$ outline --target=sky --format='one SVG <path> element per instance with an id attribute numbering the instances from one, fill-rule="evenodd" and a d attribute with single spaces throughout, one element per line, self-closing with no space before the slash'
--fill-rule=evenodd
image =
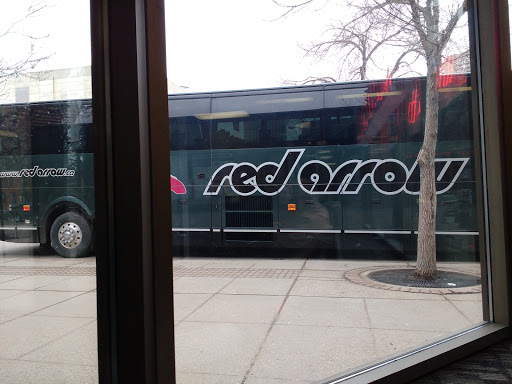
<path id="1" fill-rule="evenodd" d="M 323 76 L 332 75 L 336 67 L 335 63 L 325 62 L 315 63 L 304 57 L 304 51 L 298 47 L 298 43 L 306 43 L 320 35 L 327 25 L 332 21 L 328 12 L 333 6 L 297 14 L 284 20 L 277 20 L 284 11 L 270 0 L 220 0 L 212 1 L 198 0 L 176 1 L 167 0 L 166 5 L 166 31 L 168 70 L 169 79 L 179 85 L 188 87 L 193 90 L 256 88 L 282 85 L 284 80 L 300 80 L 312 75 Z"/>
<path id="2" fill-rule="evenodd" d="M 323 31 L 325 25 L 331 21 L 327 14 L 327 7 L 302 13 L 286 20 L 277 20 L 283 11 L 270 0 L 165 0 L 168 78 L 188 91 L 220 90 L 280 86 L 286 80 L 299 80 L 313 74 L 321 76 L 332 74 L 336 64 L 327 62 L 315 63 L 303 57 L 304 53 L 298 46 L 299 42 L 305 43 Z M 39 37 L 48 36 L 35 41 L 39 50 L 44 55 L 52 54 L 51 58 L 41 63 L 35 70 L 44 70 L 85 66 L 91 63 L 90 49 L 89 0 L 45 0 L 47 7 L 35 16 L 20 22 L 15 29 L 16 33 L 0 38 L 0 49 L 14 59 L 27 53 L 27 39 L 21 38 L 23 34 Z M 0 0 L 0 4 L 4 3 L 3 9 L 10 9 L 0 15 L 0 33 L 15 21 L 22 19 L 31 0 Z"/>
<path id="3" fill-rule="evenodd" d="M 53 55 L 50 59 L 42 63 L 37 69 L 42 70 L 85 66 L 91 63 L 89 4 L 89 0 L 50 0 L 42 1 L 18 0 L 14 1 L 6 0 L 0 0 L 0 4 L 2 11 L 0 18 L 0 35 L 15 22 L 21 20 L 27 13 L 28 6 L 32 3 L 45 3 L 47 7 L 33 16 L 18 23 L 10 34 L 0 38 L 0 50 L 8 54 L 1 55 L 13 60 L 27 53 L 29 41 L 24 35 L 36 37 L 35 43 L 38 50 L 42 55 Z"/>
<path id="4" fill-rule="evenodd" d="M 336 58 L 317 61 L 304 57 L 304 52 L 299 46 L 322 38 L 327 26 L 344 16 L 343 10 L 336 1 L 318 0 L 315 5 L 284 19 L 278 19 L 284 11 L 271 0 L 165 0 L 168 79 L 189 92 L 256 88 L 280 86 L 287 80 L 298 81 L 310 76 L 334 76 L 337 68 Z M 42 55 L 51 54 L 51 58 L 41 63 L 35 70 L 43 70 L 78 67 L 90 65 L 90 39 L 89 0 L 0 0 L 3 11 L 0 20 L 0 35 L 13 21 L 20 20 L 26 12 L 28 4 L 41 1 L 48 6 L 35 16 L 17 23 L 13 33 L 0 38 L 0 52 L 8 52 L 7 57 L 13 59 L 27 51 L 27 40 L 23 35 L 40 37 L 35 43 Z"/>

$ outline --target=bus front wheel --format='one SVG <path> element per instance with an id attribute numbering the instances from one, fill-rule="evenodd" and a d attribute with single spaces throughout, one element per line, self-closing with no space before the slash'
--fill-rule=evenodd
<path id="1" fill-rule="evenodd" d="M 80 257 L 86 255 L 91 242 L 91 227 L 88 221 L 79 214 L 75 212 L 67 212 L 57 217 L 51 227 L 50 234 L 51 246 L 58 254 L 64 257 Z"/>

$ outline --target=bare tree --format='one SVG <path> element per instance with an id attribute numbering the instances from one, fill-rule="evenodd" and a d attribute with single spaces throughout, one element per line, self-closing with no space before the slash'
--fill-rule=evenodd
<path id="1" fill-rule="evenodd" d="M 39 0 L 34 0 L 29 2 L 23 12 L 21 12 L 19 17 L 14 19 L 0 31 L 0 40 L 13 37 L 24 43 L 17 45 L 18 52 L 16 56 L 6 57 L 0 56 L 0 96 L 4 96 L 7 92 L 5 88 L 7 80 L 10 78 L 23 76 L 31 78 L 35 76 L 30 71 L 36 68 L 37 65 L 50 58 L 53 54 L 46 54 L 38 52 L 38 41 L 49 36 L 46 35 L 38 35 L 28 34 L 24 32 L 22 26 L 29 24 L 32 20 L 40 15 L 48 6 L 45 1 Z M 37 76 L 41 76 L 40 72 Z"/>
<path id="2" fill-rule="evenodd" d="M 463 0 L 459 4 L 455 4 L 442 12 L 438 0 L 427 0 L 423 7 L 417 0 L 409 0 L 403 4 L 390 4 L 390 12 L 398 14 L 403 18 L 408 16 L 412 21 L 411 31 L 415 31 L 419 37 L 424 52 L 427 65 L 426 107 L 424 140 L 417 159 L 420 170 L 420 187 L 418 237 L 416 275 L 425 278 L 433 278 L 437 276 L 436 259 L 436 244 L 435 240 L 437 201 L 434 165 L 438 133 L 438 121 L 439 101 L 438 78 L 444 51 L 458 22 L 467 10 L 467 0 Z"/>
<path id="3" fill-rule="evenodd" d="M 373 9 L 359 9 L 352 5 L 358 12 L 348 22 L 338 21 L 330 25 L 325 33 L 329 37 L 319 42 L 315 42 L 303 48 L 307 55 L 318 60 L 322 59 L 328 55 L 334 55 L 340 58 L 337 73 L 338 78 L 342 77 L 346 80 L 367 80 L 369 67 L 378 68 L 386 71 L 388 76 L 392 77 L 401 69 L 403 75 L 414 71 L 411 66 L 419 58 L 418 39 L 414 40 L 404 35 L 402 28 L 394 22 L 393 15 Z M 395 58 L 393 65 L 387 68 L 380 68 L 381 64 L 378 61 L 378 55 L 384 47 L 391 47 L 400 51 L 400 55 Z"/>
<path id="4" fill-rule="evenodd" d="M 320 41 L 300 45 L 307 57 L 319 62 L 329 56 L 338 58 L 337 70 L 334 76 L 311 76 L 301 81 L 285 81 L 285 84 L 305 84 L 325 82 L 360 80 L 369 79 L 368 68 L 377 69 L 388 77 L 392 77 L 397 75 L 420 74 L 412 67 L 421 56 L 421 48 L 419 40 L 415 35 L 406 35 L 402 25 L 396 22 L 394 15 L 384 11 L 379 7 L 360 0 L 358 1 L 343 0 L 343 18 L 334 22 L 327 26 Z M 273 2 L 286 10 L 277 20 L 286 18 L 312 4 L 316 0 L 308 0 L 299 4 L 285 4 L 277 0 L 272 0 Z M 384 49 L 389 49 L 386 53 L 387 59 L 385 64 L 381 63 Z M 395 53 L 394 58 L 390 60 L 389 47 Z"/>
<path id="5" fill-rule="evenodd" d="M 330 27 L 331 38 L 312 45 L 305 51 L 316 58 L 323 58 L 326 53 L 334 51 L 340 56 L 340 67 L 349 66 L 349 76 L 353 78 L 357 74 L 360 79 L 366 79 L 369 65 L 380 68 L 374 58 L 379 50 L 388 49 L 399 52 L 394 65 L 387 73 L 393 75 L 402 70 L 411 71 L 411 62 L 421 56 L 425 62 L 427 67 L 425 127 L 423 143 L 417 157 L 420 170 L 419 215 L 416 275 L 422 278 L 435 278 L 437 274 L 436 259 L 436 241 L 435 237 L 437 204 L 435 177 L 435 157 L 438 133 L 439 92 L 438 81 L 443 61 L 443 55 L 451 41 L 452 35 L 462 17 L 467 11 L 467 0 L 444 0 L 441 8 L 439 0 L 344 0 L 344 7 L 353 11 L 349 19 L 345 16 L 335 25 Z M 290 5 L 283 4 L 273 0 L 277 4 L 286 9 L 282 17 L 287 17 L 296 12 L 300 11 L 315 1 L 310 0 Z M 459 57 L 464 59 L 464 53 Z"/>

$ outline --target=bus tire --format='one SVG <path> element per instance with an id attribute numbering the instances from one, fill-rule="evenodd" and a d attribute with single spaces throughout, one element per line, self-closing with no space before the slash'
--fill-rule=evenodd
<path id="1" fill-rule="evenodd" d="M 75 212 L 67 212 L 57 217 L 51 227 L 50 234 L 51 246 L 61 256 L 70 258 L 81 257 L 85 256 L 89 249 L 91 242 L 91 224 L 82 216 Z"/>

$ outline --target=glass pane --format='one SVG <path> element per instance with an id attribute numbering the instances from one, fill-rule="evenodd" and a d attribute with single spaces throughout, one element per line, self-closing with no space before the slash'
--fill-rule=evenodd
<path id="1" fill-rule="evenodd" d="M 509 31 L 510 29 L 509 37 L 509 41 L 511 52 L 511 64 L 512 62 L 512 26 L 510 23 L 509 25 Z M 512 11 L 512 3 L 511 5 L 509 1 L 508 7 L 509 15 L 509 20 L 511 19 Z"/>
<path id="2" fill-rule="evenodd" d="M 21 0 L 5 6 L 0 19 L 0 159 L 0 341 L 0 363 L 3 383 L 15 383 L 42 382 L 93 383 L 98 381 L 97 356 L 95 256 L 93 246 L 94 190 L 90 51 L 89 2 L 82 0 L 70 2 L 62 0 L 42 1 Z"/>
<path id="3" fill-rule="evenodd" d="M 482 199 L 481 176 L 477 175 L 480 149 L 475 147 L 477 127 L 470 62 L 468 14 L 463 1 L 362 2 L 225 1 L 166 1 L 174 274 L 176 364 L 178 383 L 306 383 L 319 382 L 418 348 L 484 322 L 481 280 L 484 235 L 478 201 Z M 430 14 L 439 15 L 439 25 L 432 24 Z"/>

